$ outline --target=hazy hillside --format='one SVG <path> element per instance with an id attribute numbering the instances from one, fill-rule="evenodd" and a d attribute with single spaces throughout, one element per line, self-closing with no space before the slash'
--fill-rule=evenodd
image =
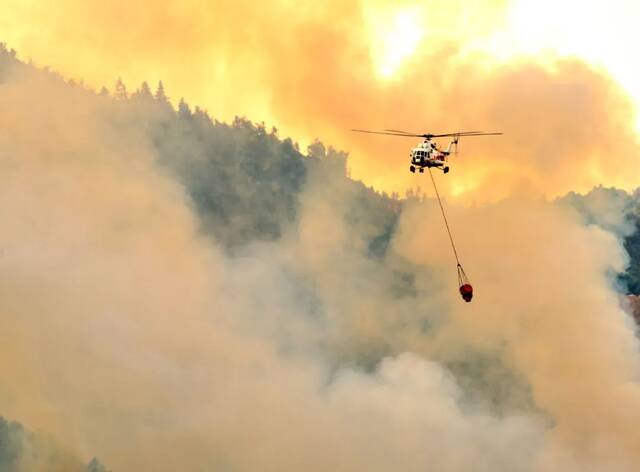
<path id="1" fill-rule="evenodd" d="M 393 231 L 399 212 L 404 202 L 423 197 L 411 190 L 402 198 L 379 193 L 347 177 L 348 155 L 318 141 L 303 152 L 290 138 L 281 138 L 275 129 L 267 130 L 263 124 L 255 124 L 244 118 L 237 118 L 232 124 L 220 123 L 198 108 L 193 111 L 181 100 L 177 112 L 169 105 L 162 89 L 152 97 L 148 85 L 144 84 L 130 98 L 132 106 L 154 111 L 147 115 L 160 160 L 180 178 L 195 203 L 205 231 L 231 249 L 252 241 L 277 238 L 288 225 L 295 221 L 299 195 L 310 174 L 317 173 L 329 174 L 336 185 L 345 185 L 349 190 L 345 215 L 353 230 L 366 241 L 372 253 L 382 255 Z M 630 194 L 618 189 L 598 187 L 585 195 L 573 193 L 558 199 L 559 203 L 572 205 L 583 216 L 585 224 L 599 226 L 623 239 L 629 258 L 629 267 L 619 278 L 621 291 L 640 292 L 640 191 Z"/>
<path id="2" fill-rule="evenodd" d="M 349 187 L 350 196 L 345 214 L 351 227 L 366 240 L 373 253 L 382 254 L 390 237 L 403 202 L 416 198 L 411 191 L 403 199 L 380 194 L 347 177 L 347 154 L 317 142 L 303 153 L 291 139 L 279 137 L 276 130 L 267 131 L 264 125 L 252 123 L 245 118 L 238 118 L 231 124 L 216 122 L 200 109 L 193 112 L 181 101 L 177 113 L 161 98 L 154 104 L 167 108 L 153 124 L 154 141 L 163 163 L 177 173 L 196 205 L 206 231 L 231 248 L 256 240 L 278 238 L 285 227 L 295 221 L 298 197 L 309 175 L 315 172 L 330 173 L 332 179 Z M 622 238 L 630 258 L 628 270 L 619 277 L 621 291 L 640 292 L 640 191 L 630 194 L 618 189 L 597 187 L 584 196 L 573 192 L 557 201 L 563 204 L 569 204 L 583 216 L 585 224 L 600 226 Z M 132 96 L 133 101 L 143 92 L 151 104 L 151 93 L 138 90 Z"/>
<path id="3" fill-rule="evenodd" d="M 268 129 L 264 124 L 256 124 L 245 118 L 238 118 L 231 124 L 218 122 L 205 111 L 180 101 L 176 111 L 171 104 L 161 83 L 153 92 L 147 83 L 130 92 L 122 82 L 118 80 L 112 92 L 103 89 L 101 97 L 131 110 L 139 123 L 148 128 L 160 159 L 183 183 L 201 217 L 203 230 L 230 249 L 255 241 L 278 238 L 296 218 L 299 196 L 310 175 L 317 173 L 329 174 L 334 184 L 349 188 L 344 211 L 346 220 L 355 232 L 361 236 L 373 254 L 383 254 L 394 228 L 400 208 L 407 199 L 422 198 L 412 191 L 402 198 L 379 193 L 347 177 L 348 155 L 318 141 L 305 150 L 301 150 L 295 141 L 280 136 L 275 128 Z M 585 223 L 597 225 L 622 237 L 630 259 L 628 270 L 620 275 L 621 291 L 640 292 L 640 191 L 630 195 L 621 190 L 597 188 L 586 195 L 572 193 L 558 200 L 576 208 L 584 217 Z M 0 71 L 0 80 L 9 63 L 14 67 L 26 67 L 15 59 L 15 54 L 3 47 Z M 71 82 L 74 87 L 82 86 Z"/>
<path id="4" fill-rule="evenodd" d="M 624 247 L 629 256 L 629 264 L 626 271 L 619 275 L 620 291 L 640 294 L 640 190 L 636 190 L 632 195 L 620 190 L 612 188 L 597 187 L 585 195 L 571 193 L 557 200 L 561 203 L 570 205 L 581 214 L 586 224 L 598 226 L 616 235 L 624 241 Z"/>
<path id="5" fill-rule="evenodd" d="M 569 433 L 597 441 L 622 421 L 602 405 L 618 404 L 618 390 L 607 386 L 626 379 L 628 357 L 618 346 L 633 348 L 633 333 L 623 328 L 629 320 L 612 301 L 621 292 L 640 290 L 640 194 L 598 187 L 586 195 L 570 194 L 554 202 L 506 200 L 481 208 L 450 205 L 451 217 L 470 264 L 469 276 L 483 280 L 473 304 L 460 302 L 453 260 L 437 205 L 416 189 L 402 197 L 381 194 L 348 176 L 348 154 L 317 141 L 305 150 L 275 130 L 241 117 L 224 124 L 181 101 L 175 110 L 162 85 L 129 89 L 119 80 L 112 90 L 93 91 L 17 60 L 14 53 L 0 47 L 0 98 L 3 106 L 0 152 L 6 181 L 0 201 L 3 218 L 0 304 L 7 357 L 0 398 L 26 426 L 41 420 L 65 446 L 71 444 L 86 457 L 65 454 L 17 424 L 0 420 L 0 465 L 13 472 L 37 455 L 46 470 L 57 470 L 59 460 L 70 461 L 62 470 L 104 470 L 93 454 L 114 470 L 134 463 L 147 470 L 237 470 L 254 470 L 266 460 L 272 470 L 337 469 L 347 457 L 352 470 L 362 470 L 360 459 L 382 446 L 377 470 L 391 470 L 396 464 L 423 465 L 435 457 L 446 463 L 454 456 L 464 471 L 482 460 L 482 470 L 528 470 L 553 439 L 557 417 Z M 591 372 L 579 380 L 582 391 L 596 391 L 604 426 L 580 423 L 583 413 L 562 417 L 569 404 L 573 407 L 575 386 L 567 371 Z M 592 349 L 592 337 L 605 331 L 604 354 Z M 324 442 L 341 453 L 327 458 Z M 623 244 L 629 255 L 629 267 L 623 271 Z M 573 466 L 591 464 L 587 452 Z M 555 362 L 575 355 L 576 365 Z M 270 454 L 286 447 L 293 455 Z M 505 438 L 488 446 L 483 438 Z M 475 445 L 461 452 L 460 443 Z M 593 410 L 588 398 L 583 411 Z"/>
<path id="6" fill-rule="evenodd" d="M 96 458 L 92 459 L 88 464 L 84 464 L 71 453 L 56 443 L 55 439 L 46 435 L 33 433 L 27 430 L 18 422 L 8 422 L 0 415 L 0 471 L 5 472 L 41 471 L 56 472 L 109 472 Z"/>

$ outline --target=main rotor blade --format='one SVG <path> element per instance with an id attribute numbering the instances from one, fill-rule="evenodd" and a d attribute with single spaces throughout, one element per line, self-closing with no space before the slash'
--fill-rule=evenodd
<path id="1" fill-rule="evenodd" d="M 466 132 L 448 133 L 444 134 L 440 134 L 428 135 L 431 137 L 445 137 L 466 136 L 480 136 L 497 135 L 501 135 L 505 133 L 499 132 L 491 132 L 471 131 Z"/>
<path id="2" fill-rule="evenodd" d="M 372 131 L 368 130 L 353 129 L 350 131 L 373 134 L 388 135 L 392 136 L 409 137 L 425 137 L 425 135 L 415 134 L 408 134 L 393 132 Z"/>
<path id="3" fill-rule="evenodd" d="M 504 133 L 502 132 L 479 132 L 477 133 L 465 134 L 462 136 L 483 136 L 500 135 L 504 135 Z"/>
<path id="4" fill-rule="evenodd" d="M 481 131 L 464 131 L 453 133 L 435 134 L 427 133 L 421 134 L 399 130 L 390 129 L 386 129 L 383 131 L 388 132 L 397 133 L 405 135 L 418 136 L 443 137 L 447 136 L 464 135 L 478 135 L 495 134 L 493 133 L 485 133 Z"/>
<path id="5" fill-rule="evenodd" d="M 409 134 L 414 135 L 418 133 L 416 133 L 399 130 L 390 129 L 386 129 L 383 131 L 390 132 L 404 134 Z"/>
<path id="6" fill-rule="evenodd" d="M 352 129 L 351 131 L 364 133 L 386 135 L 406 137 L 417 137 L 430 139 L 438 137 L 473 136 L 503 135 L 503 132 L 493 132 L 471 131 L 465 131 L 453 133 L 433 134 L 428 133 L 424 134 L 411 133 L 398 130 L 373 131 L 369 130 Z"/>

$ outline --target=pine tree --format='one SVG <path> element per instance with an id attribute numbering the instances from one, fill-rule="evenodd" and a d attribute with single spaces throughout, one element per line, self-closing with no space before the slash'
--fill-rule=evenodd
<path id="1" fill-rule="evenodd" d="M 168 103 L 169 100 L 165 92 L 163 82 L 159 80 L 157 91 L 156 89 L 155 98 L 156 100 L 161 103 Z"/>
<path id="2" fill-rule="evenodd" d="M 151 90 L 147 82 L 143 81 L 140 88 L 139 92 L 141 97 L 146 98 L 151 98 L 152 96 Z"/>
<path id="3" fill-rule="evenodd" d="M 153 97 L 151 90 L 147 82 L 143 81 L 139 89 L 133 94 L 132 93 L 132 98 L 141 101 L 152 101 Z"/>
<path id="4" fill-rule="evenodd" d="M 96 459 L 98 458 L 93 458 L 86 466 L 85 468 L 86 472 L 110 472 Z"/>
<path id="5" fill-rule="evenodd" d="M 148 95 L 150 98 L 151 96 L 151 90 L 147 82 L 145 81 L 143 81 L 140 88 L 140 93 L 143 95 Z"/>
<path id="6" fill-rule="evenodd" d="M 124 83 L 121 78 L 118 78 L 118 79 L 115 86 L 114 95 L 116 99 L 121 100 L 126 100 L 128 96 L 127 93 L 126 87 Z"/>
<path id="7" fill-rule="evenodd" d="M 324 145 L 321 141 L 316 138 L 313 143 L 307 146 L 307 155 L 312 158 L 323 160 L 326 158 L 326 149 Z"/>
<path id="8" fill-rule="evenodd" d="M 181 98 L 179 103 L 178 106 L 178 113 L 179 117 L 184 118 L 190 118 L 191 116 L 191 111 L 188 104 L 185 102 L 183 98 Z"/>

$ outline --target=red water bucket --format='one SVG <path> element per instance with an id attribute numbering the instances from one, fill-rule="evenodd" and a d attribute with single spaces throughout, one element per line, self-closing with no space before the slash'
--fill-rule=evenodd
<path id="1" fill-rule="evenodd" d="M 460 286 L 460 293 L 462 297 L 466 302 L 470 302 L 472 300 L 473 294 L 473 288 L 470 283 L 466 283 Z"/>

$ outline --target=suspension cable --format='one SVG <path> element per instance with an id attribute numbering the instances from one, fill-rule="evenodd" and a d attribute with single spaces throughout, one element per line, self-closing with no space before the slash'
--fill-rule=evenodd
<path id="1" fill-rule="evenodd" d="M 459 274 L 462 267 L 461 266 L 456 248 L 451 232 L 445 212 L 443 206 L 436 184 L 430 167 L 428 169 L 431 179 L 437 198 L 441 211 L 445 224 L 450 241 L 456 261 Z M 464 271 L 461 272 L 464 274 Z"/>

